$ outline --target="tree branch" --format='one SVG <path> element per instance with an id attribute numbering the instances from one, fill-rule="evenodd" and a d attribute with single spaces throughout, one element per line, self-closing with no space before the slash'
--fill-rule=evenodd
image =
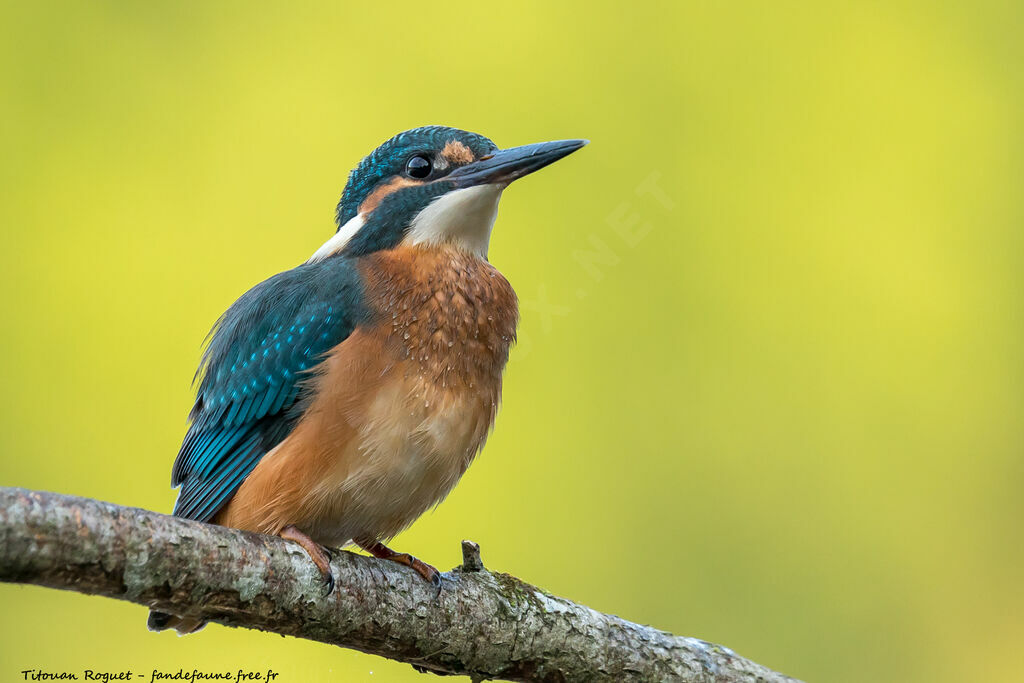
<path id="1" fill-rule="evenodd" d="M 12 488 L 0 488 L 0 580 L 40 585 L 121 599 L 180 615 L 199 617 L 231 626 L 254 628 L 346 647 L 408 663 L 431 672 L 523 681 L 579 681 L 661 680 L 770 683 L 794 680 L 734 654 L 728 648 L 638 625 L 550 595 L 511 576 L 484 570 L 476 544 L 464 542 L 464 565 L 444 575 L 442 595 L 405 567 L 347 552 L 336 553 L 332 563 L 337 588 L 326 598 L 319 574 L 301 549 L 283 540 L 83 498 Z"/>

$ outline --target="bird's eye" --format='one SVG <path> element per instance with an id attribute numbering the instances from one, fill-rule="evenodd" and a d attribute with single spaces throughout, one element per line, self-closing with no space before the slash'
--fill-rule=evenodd
<path id="1" fill-rule="evenodd" d="M 409 159 L 406 165 L 406 171 L 407 175 L 413 178 L 421 179 L 427 177 L 430 173 L 432 169 L 431 161 L 426 157 L 422 155 L 417 155 Z"/>

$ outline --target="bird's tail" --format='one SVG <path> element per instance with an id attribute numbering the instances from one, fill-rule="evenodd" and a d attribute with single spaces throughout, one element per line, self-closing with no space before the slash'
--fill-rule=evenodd
<path id="1" fill-rule="evenodd" d="M 200 619 L 178 616 L 153 610 L 151 610 L 147 623 L 149 630 L 156 632 L 174 628 L 180 635 L 187 635 L 195 632 L 201 629 L 206 625 L 206 621 Z"/>

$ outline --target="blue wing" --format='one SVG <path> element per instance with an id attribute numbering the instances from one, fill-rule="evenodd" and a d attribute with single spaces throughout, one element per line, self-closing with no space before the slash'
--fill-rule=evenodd
<path id="1" fill-rule="evenodd" d="M 172 486 L 182 486 L 173 512 L 177 516 L 209 522 L 228 501 L 262 457 L 286 437 L 301 416 L 303 394 L 307 389 L 304 380 L 329 350 L 346 339 L 359 320 L 362 307 L 357 273 L 351 263 L 338 258 L 318 263 L 306 264 L 268 279 L 242 295 L 217 322 L 200 366 L 201 380 L 187 434 L 172 469 Z"/>

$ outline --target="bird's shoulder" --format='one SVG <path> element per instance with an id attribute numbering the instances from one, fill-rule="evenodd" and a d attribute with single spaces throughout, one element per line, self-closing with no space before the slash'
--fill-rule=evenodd
<path id="1" fill-rule="evenodd" d="M 202 378 L 198 393 L 210 414 L 206 418 L 221 417 L 227 426 L 260 417 L 265 407 L 253 402 L 247 411 L 238 402 L 259 395 L 271 387 L 292 384 L 298 379 L 297 375 L 311 368 L 327 350 L 344 340 L 364 315 L 363 292 L 355 265 L 347 259 L 337 258 L 326 262 L 308 263 L 278 274 L 258 284 L 245 293 L 223 314 L 214 327 L 201 364 Z"/>

